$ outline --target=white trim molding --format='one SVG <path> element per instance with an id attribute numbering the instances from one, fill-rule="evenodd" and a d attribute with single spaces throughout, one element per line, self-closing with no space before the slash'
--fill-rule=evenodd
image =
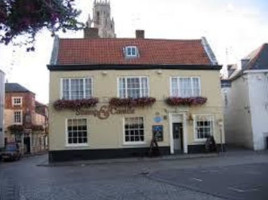
<path id="1" fill-rule="evenodd" d="M 173 123 L 180 122 L 183 124 L 183 153 L 187 154 L 188 152 L 188 135 L 187 122 L 186 118 L 187 116 L 185 112 L 179 112 L 177 113 L 169 113 L 169 126 L 170 144 L 170 154 L 174 154 L 174 147 L 173 130 Z M 177 116 L 181 116 L 181 120 L 179 120 L 179 121 L 175 119 Z"/>

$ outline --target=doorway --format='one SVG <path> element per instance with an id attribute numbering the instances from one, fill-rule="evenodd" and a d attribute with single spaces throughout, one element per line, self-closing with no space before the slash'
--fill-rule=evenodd
<path id="1" fill-rule="evenodd" d="M 25 136 L 27 137 L 24 137 L 24 144 L 25 146 L 23 147 L 27 148 L 25 150 L 26 155 L 28 152 L 28 154 L 31 153 L 30 141 L 30 137 L 29 136 Z"/>
<path id="2" fill-rule="evenodd" d="M 179 123 L 172 123 L 172 131 L 173 137 L 174 149 L 174 153 L 176 154 L 183 153 L 183 124 L 182 122 L 177 122 Z"/>

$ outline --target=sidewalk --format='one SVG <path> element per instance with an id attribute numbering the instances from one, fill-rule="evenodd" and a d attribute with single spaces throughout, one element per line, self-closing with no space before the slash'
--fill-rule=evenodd
<path id="1" fill-rule="evenodd" d="M 149 162 L 166 161 L 178 160 L 189 159 L 208 158 L 211 157 L 223 157 L 232 157 L 234 158 L 238 156 L 238 157 L 263 155 L 268 155 L 268 150 L 256 151 L 239 147 L 227 146 L 226 148 L 226 152 L 212 153 L 189 154 L 168 155 L 156 157 L 142 157 L 120 158 L 110 159 L 88 160 L 70 161 L 62 162 L 49 163 L 48 158 L 43 162 L 37 165 L 38 166 L 49 167 L 72 166 L 76 166 L 97 165 L 105 164 L 124 163 Z"/>
<path id="2" fill-rule="evenodd" d="M 127 158 L 109 159 L 91 160 L 71 161 L 61 162 L 49 163 L 48 160 L 44 161 L 36 166 L 51 167 L 70 166 L 81 166 L 94 165 L 107 164 L 122 163 L 126 163 L 145 162 L 154 162 L 168 160 L 176 160 L 185 159 L 204 158 L 213 157 L 217 157 L 220 155 L 217 153 L 204 153 L 200 154 L 186 154 L 174 155 L 170 155 L 155 157 L 143 157 Z"/>

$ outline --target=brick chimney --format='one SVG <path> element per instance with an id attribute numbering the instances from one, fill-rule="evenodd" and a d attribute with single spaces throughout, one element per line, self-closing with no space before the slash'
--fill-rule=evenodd
<path id="1" fill-rule="evenodd" d="M 92 28 L 86 27 L 84 30 L 84 38 L 90 39 L 89 38 L 95 39 L 96 38 L 100 38 L 98 34 L 98 28 Z"/>
<path id="2" fill-rule="evenodd" d="M 145 34 L 144 30 L 136 30 L 136 39 L 144 39 L 145 38 Z"/>

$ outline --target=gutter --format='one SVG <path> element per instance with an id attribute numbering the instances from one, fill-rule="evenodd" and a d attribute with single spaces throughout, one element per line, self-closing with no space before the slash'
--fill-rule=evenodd
<path id="1" fill-rule="evenodd" d="M 245 70 L 244 73 L 268 73 L 268 69 L 263 69 L 265 70 Z"/>
<path id="2" fill-rule="evenodd" d="M 87 70 L 91 71 L 96 70 L 140 70 L 159 69 L 166 70 L 170 69 L 187 70 L 221 70 L 222 66 L 220 65 L 150 65 L 142 64 L 136 65 L 116 64 L 98 64 L 94 65 L 47 65 L 47 68 L 51 71 L 76 71 Z"/>

